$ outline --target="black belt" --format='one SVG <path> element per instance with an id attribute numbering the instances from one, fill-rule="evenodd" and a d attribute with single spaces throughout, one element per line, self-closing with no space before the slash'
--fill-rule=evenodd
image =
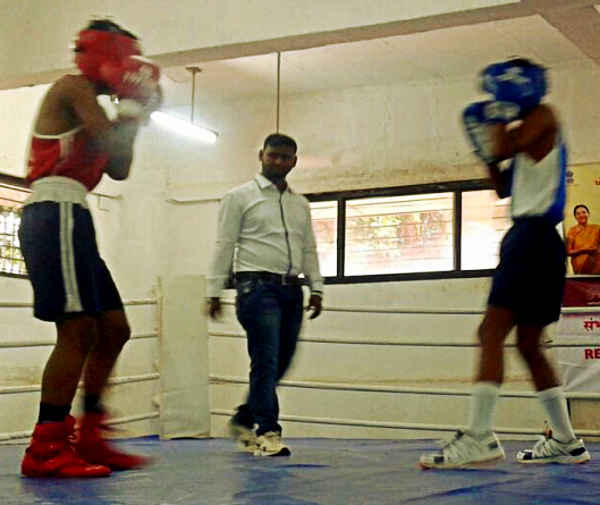
<path id="1" fill-rule="evenodd" d="M 260 279 L 280 285 L 299 286 L 307 285 L 307 279 L 295 276 L 258 271 L 245 271 L 236 273 L 235 276 L 236 281 L 246 279 Z"/>

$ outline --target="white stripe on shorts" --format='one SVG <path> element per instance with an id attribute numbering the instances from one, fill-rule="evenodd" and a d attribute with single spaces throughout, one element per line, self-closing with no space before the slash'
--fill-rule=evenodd
<path id="1" fill-rule="evenodd" d="M 73 203 L 69 202 L 60 202 L 60 243 L 61 265 L 63 279 L 66 297 L 64 312 L 82 312 L 83 309 L 79 293 L 75 265 L 75 261 L 73 243 L 73 230 L 74 226 L 73 217 Z"/>

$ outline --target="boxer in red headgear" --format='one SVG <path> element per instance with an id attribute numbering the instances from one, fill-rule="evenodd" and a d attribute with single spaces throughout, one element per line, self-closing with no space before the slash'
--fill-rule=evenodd
<path id="1" fill-rule="evenodd" d="M 141 51 L 137 37 L 109 21 L 96 21 L 91 23 L 89 27 L 79 32 L 75 45 L 75 63 L 86 78 L 99 85 L 106 85 L 101 69 L 107 62 L 118 62 L 128 57 L 141 55 Z"/>
<path id="2" fill-rule="evenodd" d="M 137 38 L 111 21 L 98 19 L 80 32 L 75 47 L 75 61 L 82 75 L 66 75 L 52 85 L 43 100 L 34 124 L 30 149 L 28 178 L 32 185 L 32 194 L 25 203 L 19 233 L 22 251 L 34 293 L 34 316 L 42 320 L 54 322 L 57 330 L 57 342 L 44 368 L 39 417 L 21 467 L 22 473 L 30 477 L 106 477 L 113 471 L 142 467 L 149 458 L 122 453 L 107 443 L 102 434 L 105 416 L 100 399 L 119 353 L 130 336 L 130 329 L 119 293 L 105 264 L 99 255 L 92 218 L 86 200 L 86 194 L 96 186 L 104 174 L 116 180 L 125 180 L 129 174 L 135 138 L 139 127 L 160 104 L 159 68 L 141 56 Z M 71 405 L 82 374 L 85 389 L 84 410 L 76 442 L 74 438 L 75 419 L 70 415 Z M 108 94 L 117 98 L 119 107 L 116 120 L 111 121 L 97 101 L 97 95 Z"/>

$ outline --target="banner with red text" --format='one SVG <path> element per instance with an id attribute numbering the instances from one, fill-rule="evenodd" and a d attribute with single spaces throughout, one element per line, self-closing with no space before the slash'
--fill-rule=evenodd
<path id="1" fill-rule="evenodd" d="M 593 276 L 585 277 L 581 276 L 567 279 L 562 314 L 558 323 L 556 344 L 558 363 L 563 379 L 563 384 L 566 391 L 596 392 L 600 390 L 600 279 Z"/>

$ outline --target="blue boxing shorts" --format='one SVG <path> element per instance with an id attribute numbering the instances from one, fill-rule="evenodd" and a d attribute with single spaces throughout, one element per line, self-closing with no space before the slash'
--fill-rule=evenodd
<path id="1" fill-rule="evenodd" d="M 516 313 L 516 324 L 544 326 L 558 320 L 560 316 L 566 273 L 566 251 L 565 246 L 554 225 L 542 217 L 516 219 L 513 226 L 509 229 L 502 241 L 500 248 L 500 261 L 495 271 L 487 305 L 510 309 Z"/>
<path id="2" fill-rule="evenodd" d="M 96 315 L 109 310 L 123 310 L 123 304 L 115 284 L 104 262 L 99 255 L 92 217 L 89 210 L 76 203 L 43 201 L 30 204 L 24 207 L 19 233 L 21 250 L 34 293 L 34 314 L 36 318 L 46 321 L 55 321 L 65 314 L 74 313 L 84 313 L 90 315 Z"/>

